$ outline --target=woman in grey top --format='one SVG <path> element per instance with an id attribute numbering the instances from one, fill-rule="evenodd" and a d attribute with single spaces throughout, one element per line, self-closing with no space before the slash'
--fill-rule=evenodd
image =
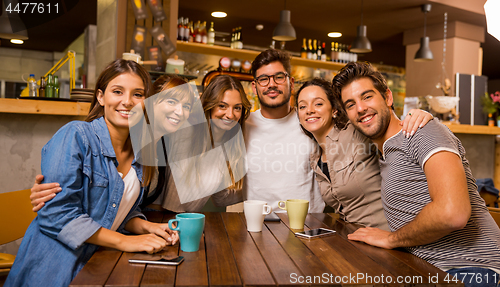
<path id="1" fill-rule="evenodd" d="M 315 173 L 318 184 L 324 201 L 336 211 L 344 221 L 389 230 L 384 214 L 380 195 L 381 181 L 378 159 L 377 148 L 371 141 L 361 134 L 349 123 L 342 104 L 334 97 L 330 82 L 317 78 L 303 84 L 297 94 L 296 107 L 302 130 L 317 143 L 316 150 L 310 155 L 310 164 Z M 419 126 L 427 123 L 433 117 L 429 113 L 419 110 L 413 110 L 409 113 L 412 117 L 406 117 L 403 129 L 407 131 L 416 130 Z M 412 135 L 414 131 L 406 133 Z"/>

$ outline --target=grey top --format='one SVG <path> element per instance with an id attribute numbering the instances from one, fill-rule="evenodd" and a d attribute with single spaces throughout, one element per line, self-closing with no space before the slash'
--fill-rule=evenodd
<path id="1" fill-rule="evenodd" d="M 331 181 L 329 180 L 318 165 L 321 152 L 318 145 L 310 157 L 310 164 L 316 175 L 323 200 L 335 209 L 345 221 L 371 227 L 376 227 L 385 230 L 389 230 L 384 214 L 382 204 L 380 192 L 381 178 L 376 145 L 356 130 L 349 122 L 344 129 L 340 130 L 334 127 L 327 136 L 324 151 Z"/>

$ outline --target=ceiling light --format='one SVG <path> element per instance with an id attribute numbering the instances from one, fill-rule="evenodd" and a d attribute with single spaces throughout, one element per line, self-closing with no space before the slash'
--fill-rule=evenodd
<path id="1" fill-rule="evenodd" d="M 290 10 L 281 10 L 280 13 L 280 21 L 274 30 L 272 39 L 278 41 L 291 41 L 296 39 L 296 33 L 294 28 L 291 24 L 290 22 L 291 14 Z"/>
<path id="2" fill-rule="evenodd" d="M 362 0 L 361 11 L 361 22 L 360 26 L 357 27 L 357 35 L 353 42 L 351 46 L 350 52 L 357 53 L 367 53 L 372 51 L 371 44 L 367 37 L 367 29 L 366 25 L 363 25 L 363 0 Z"/>
<path id="3" fill-rule="evenodd" d="M 10 42 L 14 44 L 23 44 L 24 42 L 23 40 L 19 39 L 11 39 Z"/>
<path id="4" fill-rule="evenodd" d="M 425 61 L 429 61 L 433 60 L 433 54 L 429 47 L 429 37 L 426 36 L 426 15 L 431 9 L 431 4 L 423 4 L 421 7 L 422 12 L 424 12 L 424 37 L 421 38 L 420 43 L 420 47 L 416 54 L 415 53 L 414 61 L 420 62 Z"/>
<path id="5" fill-rule="evenodd" d="M 227 15 L 227 13 L 220 11 L 214 11 L 216 12 L 212 12 L 211 15 L 212 16 L 216 18 L 225 18 Z"/>
<path id="6" fill-rule="evenodd" d="M 338 32 L 330 32 L 329 34 L 328 32 L 328 37 L 335 38 L 341 37 L 342 35 L 342 33 Z"/>

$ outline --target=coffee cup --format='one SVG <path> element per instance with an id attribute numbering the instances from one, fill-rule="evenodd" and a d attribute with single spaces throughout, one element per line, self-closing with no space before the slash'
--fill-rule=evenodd
<path id="1" fill-rule="evenodd" d="M 182 251 L 187 252 L 194 252 L 199 250 L 200 243 L 202 234 L 204 229 L 205 219 L 205 215 L 197 213 L 180 213 L 182 214 L 177 214 L 175 219 L 169 220 L 168 225 L 171 230 L 179 231 L 180 243 L 180 247 Z M 175 228 L 171 225 L 176 221 L 176 226 Z"/>
<path id="2" fill-rule="evenodd" d="M 309 205 L 309 201 L 301 199 L 291 199 L 284 201 L 278 201 L 278 207 L 287 211 L 288 218 L 289 220 L 289 224 L 290 228 L 295 229 L 303 229 L 308 210 Z"/>
<path id="3" fill-rule="evenodd" d="M 244 202 L 244 212 L 246 220 L 247 226 L 247 230 L 251 232 L 261 232 L 262 230 L 264 219 L 267 214 L 271 213 L 272 209 L 266 202 L 257 200 L 248 200 Z"/>

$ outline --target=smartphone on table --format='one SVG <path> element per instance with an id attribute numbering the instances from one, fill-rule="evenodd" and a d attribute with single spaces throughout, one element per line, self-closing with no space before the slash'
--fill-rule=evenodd
<path id="1" fill-rule="evenodd" d="M 129 259 L 129 263 L 141 263 L 168 265 L 179 265 L 182 261 L 183 263 L 184 257 L 182 256 L 172 256 L 153 254 L 136 254 Z"/>
<path id="2" fill-rule="evenodd" d="M 317 238 L 335 234 L 337 232 L 336 231 L 328 229 L 323 228 L 319 228 L 317 229 L 313 229 L 305 231 L 297 232 L 294 234 L 298 237 L 309 239 Z"/>

